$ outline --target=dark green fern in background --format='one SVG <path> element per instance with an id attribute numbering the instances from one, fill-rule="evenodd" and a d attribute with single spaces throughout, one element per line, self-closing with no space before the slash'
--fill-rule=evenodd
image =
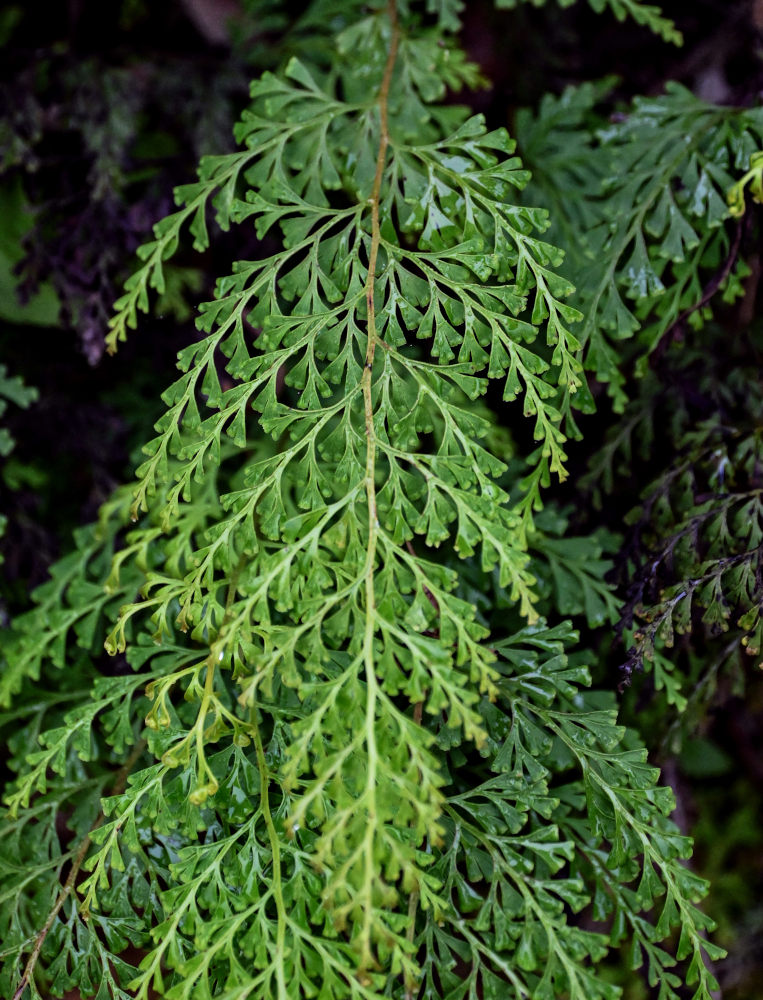
<path id="1" fill-rule="evenodd" d="M 728 351 L 729 378 L 701 366 L 717 310 L 743 305 L 759 151 L 763 145 L 763 110 L 711 106 L 676 84 L 613 115 L 602 111 L 614 80 L 572 88 L 517 116 L 513 137 L 467 107 L 482 75 L 459 47 L 459 0 L 379 3 L 314 3 L 296 28 L 283 25 L 281 65 L 257 76 L 235 131 L 236 150 L 202 157 L 197 177 L 175 188 L 175 209 L 156 224 L 110 320 L 109 351 L 153 322 L 140 315 L 198 285 L 171 260 L 186 243 L 204 254 L 222 231 L 257 252 L 234 262 L 201 309 L 132 484 L 117 488 L 1 636 L 0 697 L 9 771 L 0 826 L 0 994 L 7 997 L 216 998 L 615 1000 L 625 982 L 611 961 L 626 948 L 629 980 L 642 976 L 658 1000 L 712 1000 L 720 958 L 705 880 L 691 867 L 692 841 L 671 817 L 676 804 L 637 731 L 618 722 L 617 687 L 650 670 L 676 746 L 692 699 L 710 701 L 715 673 L 670 656 L 675 635 L 706 627 L 759 654 L 763 592 L 759 416 L 743 345 Z M 553 499 L 597 405 L 616 418 L 573 485 L 591 509 L 601 505 L 661 420 L 674 450 L 628 520 L 637 531 L 615 559 L 622 537 Z M 631 18 L 673 44 L 680 34 L 655 8 L 632 0 L 591 1 L 592 8 Z M 613 682 L 591 687 L 607 638 L 621 636 L 623 669 Z M 664 378 L 664 356 L 686 340 L 680 368 L 701 390 L 681 398 Z M 24 406 L 34 397 L 0 372 L 0 392 Z"/>

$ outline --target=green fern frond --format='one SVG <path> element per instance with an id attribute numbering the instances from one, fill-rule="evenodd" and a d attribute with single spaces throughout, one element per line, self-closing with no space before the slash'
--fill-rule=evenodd
<path id="1" fill-rule="evenodd" d="M 20 377 L 9 374 L 6 365 L 0 363 L 0 420 L 6 412 L 9 402 L 25 410 L 38 399 L 38 394 L 36 389 L 26 386 Z M 0 459 L 6 458 L 14 448 L 15 442 L 7 427 L 0 426 Z M 0 511 L 0 538 L 4 534 L 8 518 Z M 2 563 L 2 553 L 0 553 L 0 563 Z"/>
<path id="2" fill-rule="evenodd" d="M 625 404 L 619 340 L 637 339 L 638 371 L 643 375 L 650 356 L 671 331 L 684 323 L 701 324 L 709 312 L 711 296 L 721 291 L 726 302 L 739 296 L 744 269 L 734 231 L 726 224 L 732 216 L 725 195 L 759 146 L 763 120 L 758 109 L 721 108 L 706 104 L 678 84 L 669 83 L 664 97 L 636 99 L 630 111 L 595 130 L 594 108 L 603 91 L 590 85 L 556 100 L 547 97 L 536 120 L 526 115 L 520 121 L 520 144 L 531 168 L 538 162 L 540 185 L 530 191 L 540 203 L 546 203 L 567 234 L 585 228 L 587 236 L 570 244 L 579 251 L 568 258 L 567 272 L 575 285 L 585 319 L 579 330 L 586 367 L 608 385 L 618 410 Z M 570 156 L 560 149 L 556 120 L 569 107 Z M 576 176 L 587 157 L 584 188 L 576 183 Z M 572 188 L 584 194 L 583 202 L 567 197 Z"/>
<path id="3" fill-rule="evenodd" d="M 597 14 L 609 9 L 620 22 L 629 18 L 653 32 L 667 42 L 680 46 L 683 41 L 683 36 L 670 19 L 663 16 L 661 9 L 655 5 L 643 3 L 639 0 L 587 0 L 590 6 Z M 528 2 L 537 7 L 544 6 L 547 0 L 495 0 L 495 6 L 499 9 L 511 9 Z M 577 0 L 556 0 L 563 9 L 572 6 Z"/>
<path id="4" fill-rule="evenodd" d="M 2 689 L 13 756 L 0 844 L 23 850 L 27 875 L 10 865 L 0 871 L 0 918 L 7 933 L 0 983 L 8 989 L 147 1000 L 155 990 L 172 1000 L 447 998 L 615 998 L 617 991 L 596 968 L 623 932 L 605 922 L 616 906 L 653 968 L 670 965 L 659 945 L 681 924 L 678 960 L 689 959 L 696 1000 L 709 999 L 707 917 L 695 906 L 705 887 L 682 866 L 691 846 L 668 819 L 674 803 L 642 749 L 617 723 L 611 695 L 588 691 L 590 672 L 565 650 L 579 640 L 569 623 L 548 627 L 538 606 L 564 607 L 597 623 L 615 612 L 602 536 L 562 542 L 563 516 L 538 518 L 541 486 L 565 471 L 563 418 L 575 393 L 587 398 L 575 324 L 588 319 L 572 306 L 561 251 L 541 238 L 549 216 L 519 199 L 529 179 L 508 135 L 445 100 L 447 89 L 476 81 L 475 71 L 422 12 L 455 29 L 459 3 L 388 4 L 342 27 L 329 68 L 296 58 L 256 81 L 236 134 L 243 151 L 203 161 L 199 182 L 177 190 L 179 211 L 159 226 L 116 310 L 111 347 L 133 326 L 187 224 L 198 248 L 207 246 L 206 205 L 213 203 L 221 225 L 251 226 L 268 251 L 235 265 L 198 316 L 199 339 L 179 353 L 180 378 L 163 394 L 166 407 L 140 467 L 134 495 L 118 492 L 15 625 Z M 536 445 L 520 481 L 504 460 L 511 455 L 481 400 L 493 383 L 508 411 L 529 418 Z M 573 916 L 611 887 L 615 904 L 598 904 L 603 926 L 589 932 Z M 114 675 L 95 666 L 100 643 L 123 660 Z M 50 677 L 65 694 L 51 702 L 35 697 Z M 508 613 L 485 613 L 491 587 Z M 123 959 L 129 944 L 139 951 L 138 968 Z"/>

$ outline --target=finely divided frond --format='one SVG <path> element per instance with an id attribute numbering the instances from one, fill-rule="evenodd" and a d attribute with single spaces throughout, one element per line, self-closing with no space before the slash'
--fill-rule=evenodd
<path id="1" fill-rule="evenodd" d="M 706 104 L 678 84 L 670 83 L 663 97 L 637 98 L 628 113 L 595 129 L 594 105 L 602 91 L 590 86 L 543 103 L 538 121 L 525 116 L 519 122 L 523 152 L 541 166 L 540 187 L 530 190 L 537 200 L 548 205 L 562 229 L 587 232 L 570 245 L 579 249 L 568 258 L 566 269 L 577 288 L 577 303 L 586 316 L 577 334 L 584 348 L 585 365 L 602 381 L 608 382 L 616 407 L 625 403 L 619 341 L 636 337 L 642 375 L 648 359 L 671 331 L 680 331 L 681 324 L 701 325 L 716 291 L 728 302 L 741 293 L 742 265 L 737 261 L 739 229 L 730 230 L 726 193 L 760 145 L 763 122 L 759 109 L 738 110 Z M 565 148 L 572 150 L 570 158 L 558 151 L 557 115 L 571 106 L 573 119 L 564 126 L 573 133 Z M 582 171 L 584 199 L 570 197 L 572 184 L 579 194 Z"/>
<path id="2" fill-rule="evenodd" d="M 555 538 L 532 525 L 542 483 L 565 473 L 563 418 L 573 393 L 585 394 L 571 293 L 560 250 L 541 239 L 548 215 L 518 201 L 528 177 L 507 134 L 442 101 L 446 88 L 475 79 L 475 71 L 442 35 L 392 0 L 343 29 L 328 70 L 298 59 L 256 81 L 236 135 L 243 151 L 203 162 L 198 183 L 177 190 L 179 211 L 159 226 L 117 309 L 112 348 L 144 308 L 186 223 L 200 248 L 207 246 L 205 206 L 212 198 L 222 225 L 252 226 L 267 248 L 259 259 L 237 262 L 198 316 L 199 340 L 184 349 L 154 439 L 147 445 L 134 498 L 119 493 L 36 597 L 47 626 L 31 615 L 16 624 L 3 697 L 22 696 L 2 723 L 13 736 L 15 778 L 2 830 L 20 844 L 26 823 L 43 824 L 47 835 L 23 847 L 32 869 L 29 901 L 0 910 L 11 941 L 1 979 L 15 989 L 24 959 L 33 991 L 38 966 L 54 977 L 53 989 L 146 1000 L 155 989 L 173 1000 L 423 997 L 518 997 L 611 1000 L 617 993 L 594 969 L 617 935 L 585 930 L 573 918 L 608 880 L 650 961 L 669 965 L 656 946 L 680 921 L 679 957 L 689 956 L 705 993 L 713 982 L 701 961 L 707 920 L 693 904 L 704 888 L 680 865 L 689 848 L 666 817 L 673 801 L 600 698 L 586 695 L 589 673 L 563 651 L 577 637 L 566 624 L 550 630 L 538 616 L 535 572 L 555 556 Z M 521 489 L 491 447 L 495 434 L 481 404 L 491 379 L 531 419 L 537 446 Z M 555 578 L 559 592 L 582 583 L 581 609 L 596 621 L 614 610 L 600 550 L 566 547 Z M 485 591 L 494 586 L 529 624 L 517 635 L 502 621 L 493 637 L 462 570 Z M 35 703 L 33 682 L 50 667 L 73 666 L 68 700 Z M 97 676 L 95 656 L 103 638 L 108 652 L 126 656 L 116 676 Z M 425 5 L 450 30 L 461 4 L 447 0 Z M 22 887 L 9 866 L 0 876 L 3 901 Z M 663 915 L 649 932 L 642 914 L 664 895 Z M 641 4 L 612 0 L 615 7 L 662 23 Z M 104 794 L 129 746 L 133 754 L 112 795 Z M 72 848 L 62 847 L 54 823 L 69 816 Z M 141 951 L 138 970 L 118 961 L 129 943 Z M 57 879 L 70 861 L 73 874 L 64 906 Z M 76 788 L 90 789 L 80 811 L 70 808 Z M 95 985 L 99 963 L 110 975 Z"/>

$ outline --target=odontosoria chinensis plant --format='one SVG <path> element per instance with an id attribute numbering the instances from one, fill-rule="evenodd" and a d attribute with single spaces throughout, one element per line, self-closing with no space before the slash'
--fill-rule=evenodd
<path id="1" fill-rule="evenodd" d="M 683 864 L 691 845 L 668 818 L 674 803 L 634 737 L 617 725 L 612 694 L 586 691 L 590 678 L 570 624 L 546 624 L 554 604 L 533 590 L 544 543 L 532 519 L 550 475 L 564 476 L 561 414 L 584 386 L 569 282 L 557 274 L 563 254 L 541 238 L 548 216 L 516 197 L 528 179 L 507 135 L 441 99 L 478 76 L 451 40 L 460 4 L 447 0 L 419 5 L 392 1 L 385 6 L 345 3 L 330 71 L 295 61 L 255 82 L 237 134 L 240 152 L 203 160 L 198 181 L 177 190 L 178 212 L 158 224 L 113 319 L 112 350 L 163 283 L 162 269 L 187 223 L 199 250 L 207 246 L 206 209 L 211 201 L 220 225 L 256 226 L 264 256 L 236 264 L 199 316 L 200 339 L 179 354 L 180 377 L 163 395 L 167 406 L 132 489 L 119 491 L 36 595 L 36 607 L 5 636 L 0 690 L 13 771 L 0 838 L 0 992 L 5 997 L 80 996 L 179 1000 L 439 998 L 614 1000 L 620 993 L 598 966 L 610 948 L 631 941 L 631 961 L 668 1000 L 687 982 L 696 1000 L 709 1000 L 715 982 L 702 954 L 719 955 L 703 934 L 712 923 L 696 906 L 705 884 Z M 482 397 L 493 382 L 509 419 L 532 418 L 536 444 L 519 482 L 507 475 L 503 440 Z M 629 0 L 611 1 L 668 31 L 653 11 Z M 547 558 L 565 558 L 564 537 L 546 545 Z"/>

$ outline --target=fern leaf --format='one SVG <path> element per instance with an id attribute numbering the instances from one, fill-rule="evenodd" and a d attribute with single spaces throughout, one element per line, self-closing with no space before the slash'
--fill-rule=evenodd
<path id="1" fill-rule="evenodd" d="M 706 991 L 707 919 L 695 905 L 705 890 L 680 865 L 690 848 L 668 819 L 673 799 L 617 721 L 611 697 L 587 691 L 589 671 L 564 650 L 578 638 L 567 624 L 549 629 L 537 608 L 550 594 L 548 561 L 557 567 L 558 602 L 597 621 L 613 611 L 600 538 L 566 546 L 563 566 L 552 521 L 534 523 L 542 485 L 565 471 L 563 418 L 575 393 L 585 398 L 579 338 L 561 251 L 542 238 L 549 217 L 519 196 L 529 179 L 507 134 L 445 101 L 447 87 L 474 81 L 476 73 L 440 30 L 421 25 L 420 10 L 390 2 L 341 25 L 331 63 L 297 58 L 256 81 L 236 134 L 243 151 L 202 162 L 199 182 L 176 192 L 180 211 L 158 226 L 115 316 L 112 347 L 143 308 L 186 224 L 199 247 L 206 246 L 205 205 L 213 198 L 221 225 L 252 226 L 269 247 L 260 259 L 237 262 L 199 314 L 199 339 L 184 349 L 131 498 L 121 491 L 35 599 L 51 621 L 35 633 L 33 614 L 17 623 L 5 696 L 17 699 L 2 723 L 14 742 L 15 782 L 6 789 L 8 834 L 39 823 L 48 830 L 28 904 L 1 909 L 11 934 L 5 980 L 15 985 L 26 956 L 31 985 L 147 1000 L 153 989 L 173 1000 L 503 996 L 613 999 L 616 992 L 596 970 L 614 940 L 607 927 L 586 931 L 574 918 L 606 880 L 586 859 L 604 856 L 638 935 L 653 950 L 681 922 L 678 953 Z M 529 418 L 537 446 L 518 484 L 482 399 L 493 381 L 511 412 Z M 70 665 L 69 696 L 41 706 L 33 697 L 38 676 Z M 57 911 L 59 874 L 76 849 L 85 877 Z M 79 786 L 92 792 L 60 840 L 49 832 Z M 93 678 L 99 641 L 133 672 Z M 459 3 L 426 4 L 446 29 L 455 28 Z M 485 602 L 492 586 L 507 613 L 490 631 Z M 111 795 L 104 792 L 129 745 L 131 773 Z M 1 900 L 15 899 L 19 873 L 7 869 L 0 878 Z M 143 953 L 137 970 L 119 960 L 130 943 Z M 655 928 L 642 929 L 655 898 L 665 897 Z M 110 976 L 96 987 L 95 970 L 105 962 Z M 582 583 L 582 605 L 568 594 Z"/>

